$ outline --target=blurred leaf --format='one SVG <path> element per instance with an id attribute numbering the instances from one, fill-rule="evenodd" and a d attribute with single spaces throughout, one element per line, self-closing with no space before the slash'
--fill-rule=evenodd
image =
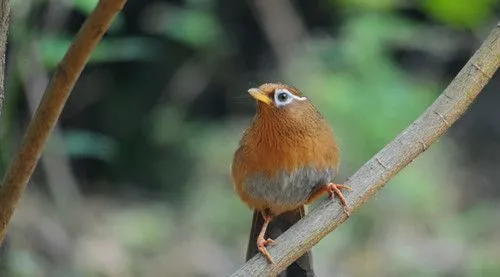
<path id="1" fill-rule="evenodd" d="M 209 44 L 215 42 L 219 34 L 219 27 L 217 21 L 211 14 L 199 11 L 189 10 L 183 10 L 185 11 L 170 14 L 169 24 L 167 24 L 166 29 L 167 34 L 183 41 L 196 46 Z"/>
<path id="2" fill-rule="evenodd" d="M 424 10 L 428 12 L 433 17 L 445 23 L 458 27 L 469 27 L 471 28 L 476 27 L 480 24 L 491 19 L 494 14 L 494 5 L 499 4 L 494 0 L 477 0 L 473 1 L 465 0 L 423 0 L 422 2 Z"/>
<path id="3" fill-rule="evenodd" d="M 164 51 L 160 44 L 153 40 L 141 37 L 128 37 L 124 38 L 111 38 L 103 40 L 92 54 L 91 62 L 108 62 L 131 61 L 156 61 L 159 55 Z"/>
<path id="4" fill-rule="evenodd" d="M 152 40 L 143 38 L 126 37 L 128 38 L 107 38 L 100 42 L 90 57 L 89 63 L 110 62 L 137 61 L 152 61 L 158 58 L 158 54 L 162 51 L 161 47 Z M 73 38 L 58 36 L 60 37 L 54 37 L 46 36 L 41 38 L 38 44 L 39 49 L 42 54 L 43 61 L 46 67 L 50 69 L 54 69 L 62 59 L 72 42 Z"/>
<path id="5" fill-rule="evenodd" d="M 352 7 L 365 10 L 385 10 L 395 8 L 398 3 L 399 3 L 398 0 L 380 0 L 376 1 L 368 0 L 330 0 L 335 3 L 337 2 L 346 7 Z"/>
<path id="6" fill-rule="evenodd" d="M 82 157 L 94 158 L 106 161 L 110 161 L 116 153 L 116 143 L 110 138 L 106 136 L 101 134 L 93 133 L 86 131 L 78 131 L 75 130 L 71 131 L 67 131 L 64 133 L 64 137 L 67 154 L 71 156 Z"/>
<path id="7" fill-rule="evenodd" d="M 144 28 L 150 32 L 161 34 L 195 47 L 205 47 L 211 45 L 216 45 L 220 46 L 223 42 L 221 28 L 217 19 L 213 13 L 209 11 L 181 8 L 170 6 L 169 7 L 161 6 L 156 9 L 149 12 L 147 16 L 144 16 Z"/>
<path id="8" fill-rule="evenodd" d="M 51 37 L 45 36 L 40 39 L 40 43 L 37 44 L 39 48 L 44 63 L 46 67 L 51 68 L 55 68 L 62 59 L 64 55 L 69 48 L 72 41 L 71 38 L 55 37 Z"/>
<path id="9" fill-rule="evenodd" d="M 74 8 L 85 14 L 90 14 L 94 9 L 99 1 L 100 0 L 72 0 Z"/>
<path id="10" fill-rule="evenodd" d="M 72 1 L 73 5 L 73 8 L 84 14 L 88 16 L 95 8 L 96 7 L 99 0 L 74 0 Z M 115 17 L 111 23 L 107 32 L 107 33 L 111 33 L 115 32 L 124 28 L 125 22 L 125 21 L 122 14 L 118 13 Z"/>

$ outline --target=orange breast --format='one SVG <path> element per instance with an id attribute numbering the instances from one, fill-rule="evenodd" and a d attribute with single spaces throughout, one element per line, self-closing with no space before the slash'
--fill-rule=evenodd
<path id="1" fill-rule="evenodd" d="M 252 207 L 260 210 L 269 209 L 279 213 L 296 208 L 304 204 L 311 192 L 317 180 L 325 180 L 326 176 L 331 176 L 330 172 L 336 173 L 339 165 L 339 155 L 337 145 L 330 127 L 322 118 L 309 128 L 296 128 L 289 126 L 280 126 L 265 124 L 256 120 L 243 136 L 239 149 L 235 152 L 232 168 L 232 176 L 236 190 L 242 200 Z M 298 187 L 297 181 L 304 180 L 303 188 L 290 187 L 287 181 Z M 256 186 L 262 186 L 256 190 Z"/>

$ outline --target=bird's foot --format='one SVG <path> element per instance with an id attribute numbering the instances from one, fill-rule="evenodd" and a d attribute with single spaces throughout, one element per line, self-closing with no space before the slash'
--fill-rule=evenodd
<path id="1" fill-rule="evenodd" d="M 264 256 L 268 261 L 269 263 L 274 264 L 272 257 L 268 251 L 266 247 L 275 243 L 274 240 L 267 238 L 269 239 L 264 239 L 263 237 L 259 237 L 257 240 L 257 247 L 259 250 Z"/>
<path id="2" fill-rule="evenodd" d="M 350 213 L 348 203 L 341 191 L 342 189 L 347 190 L 352 190 L 352 188 L 346 185 L 339 184 L 329 183 L 326 188 L 327 191 L 330 199 L 334 199 L 336 195 L 340 200 L 344 209 L 344 212 L 348 215 L 346 216 L 350 216 Z"/>

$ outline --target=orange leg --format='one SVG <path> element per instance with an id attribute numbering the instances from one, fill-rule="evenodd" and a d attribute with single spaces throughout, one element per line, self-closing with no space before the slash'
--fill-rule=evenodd
<path id="1" fill-rule="evenodd" d="M 274 240 L 267 238 L 269 239 L 264 239 L 267 227 L 270 222 L 272 218 L 271 216 L 263 214 L 264 222 L 262 226 L 262 228 L 257 238 L 257 247 L 259 250 L 272 265 L 274 263 L 272 258 L 269 252 L 267 251 L 266 246 L 270 245 L 275 242 L 274 241 Z"/>
<path id="2" fill-rule="evenodd" d="M 308 202 L 310 202 L 321 194 L 325 192 L 327 192 L 329 196 L 330 199 L 334 199 L 336 195 L 340 200 L 344 208 L 344 212 L 349 216 L 350 214 L 347 200 L 344 196 L 341 191 L 343 189 L 348 190 L 352 190 L 352 188 L 346 185 L 330 183 L 325 186 L 313 194 L 310 198 Z"/>

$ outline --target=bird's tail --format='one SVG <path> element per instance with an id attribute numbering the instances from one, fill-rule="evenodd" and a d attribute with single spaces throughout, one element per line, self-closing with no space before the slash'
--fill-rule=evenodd
<path id="1" fill-rule="evenodd" d="M 274 218 L 270 223 L 267 229 L 266 236 L 270 238 L 275 239 L 303 217 L 305 216 L 305 206 L 302 206 L 301 208 L 288 212 L 282 214 Z M 311 252 L 309 251 L 293 263 L 284 271 L 278 276 L 281 277 L 314 277 L 315 275 L 313 269 Z M 247 251 L 246 259 L 247 261 L 258 253 L 260 253 L 257 248 L 256 241 L 263 224 L 263 218 L 259 211 L 254 210 L 251 231 Z"/>

